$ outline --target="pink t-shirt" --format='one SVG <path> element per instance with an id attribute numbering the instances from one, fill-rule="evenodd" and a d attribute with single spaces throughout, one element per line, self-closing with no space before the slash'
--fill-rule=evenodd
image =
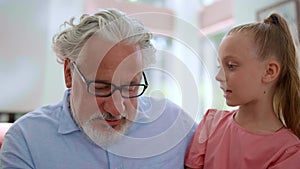
<path id="1" fill-rule="evenodd" d="M 204 165 L 204 169 L 300 169 L 300 139 L 288 129 L 283 129 L 271 134 L 259 134 L 248 131 L 237 124 L 234 120 L 234 115 L 237 111 L 221 111 L 210 109 L 207 112 L 198 127 L 193 139 L 192 139 L 185 158 L 185 165 L 191 168 L 198 168 Z"/>

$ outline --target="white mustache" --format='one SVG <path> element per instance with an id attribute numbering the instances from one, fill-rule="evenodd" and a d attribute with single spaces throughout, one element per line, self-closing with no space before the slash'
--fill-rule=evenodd
<path id="1" fill-rule="evenodd" d="M 118 116 L 113 116 L 111 113 L 107 112 L 103 113 L 99 112 L 94 113 L 92 116 L 91 116 L 89 120 L 98 120 L 96 119 L 105 120 L 119 120 L 123 118 L 128 119 L 128 115 L 125 113 L 123 113 Z"/>

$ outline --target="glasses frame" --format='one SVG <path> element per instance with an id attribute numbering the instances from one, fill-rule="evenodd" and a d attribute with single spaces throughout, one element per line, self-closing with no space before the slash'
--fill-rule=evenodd
<path id="1" fill-rule="evenodd" d="M 75 61 L 71 62 L 74 68 L 84 83 L 86 84 L 87 90 L 88 93 L 97 97 L 108 97 L 112 95 L 116 90 L 119 90 L 122 97 L 125 98 L 135 98 L 140 96 L 144 94 L 144 93 L 148 87 L 148 82 L 145 74 L 143 70 L 142 74 L 145 84 L 138 84 L 122 85 L 118 86 L 112 83 L 107 82 L 105 81 L 99 80 L 93 81 L 95 80 L 87 80 L 83 74 L 80 70 L 75 62 L 73 62 Z M 105 95 L 101 95 L 93 93 L 89 90 L 90 86 L 93 83 L 101 83 L 107 85 L 111 85 L 113 88 L 110 93 Z M 122 91 L 124 87 L 128 87 L 126 86 L 138 86 L 143 87 L 143 91 L 139 94 L 134 96 L 124 96 Z"/>

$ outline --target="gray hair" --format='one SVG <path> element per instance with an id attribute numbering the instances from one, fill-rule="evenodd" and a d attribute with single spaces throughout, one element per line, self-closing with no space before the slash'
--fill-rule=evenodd
<path id="1" fill-rule="evenodd" d="M 89 38 L 95 34 L 99 36 L 105 41 L 112 42 L 116 44 L 121 42 L 130 45 L 139 45 L 141 49 L 144 65 L 145 66 L 150 64 L 154 62 L 155 49 L 150 41 L 152 37 L 152 33 L 145 29 L 143 25 L 136 20 L 127 16 L 123 13 L 115 9 L 106 9 L 92 15 L 84 14 L 80 17 L 80 20 L 78 24 L 74 24 L 75 18 L 71 18 L 69 22 L 66 21 L 62 26 L 66 26 L 69 25 L 70 27 L 57 34 L 53 38 L 53 42 L 52 47 L 57 57 L 57 61 L 63 64 L 65 59 L 69 58 L 72 61 L 76 61 L 85 44 Z"/>

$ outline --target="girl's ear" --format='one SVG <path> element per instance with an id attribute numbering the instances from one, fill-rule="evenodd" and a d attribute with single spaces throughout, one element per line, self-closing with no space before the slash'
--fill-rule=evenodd
<path id="1" fill-rule="evenodd" d="M 71 88 L 72 86 L 72 77 L 71 66 L 70 59 L 67 58 L 64 62 L 64 72 L 65 84 L 67 88 Z"/>
<path id="2" fill-rule="evenodd" d="M 263 77 L 263 82 L 268 83 L 272 82 L 279 76 L 280 72 L 280 65 L 277 61 L 271 60 L 273 61 L 269 61 L 266 65 L 266 67 Z"/>

